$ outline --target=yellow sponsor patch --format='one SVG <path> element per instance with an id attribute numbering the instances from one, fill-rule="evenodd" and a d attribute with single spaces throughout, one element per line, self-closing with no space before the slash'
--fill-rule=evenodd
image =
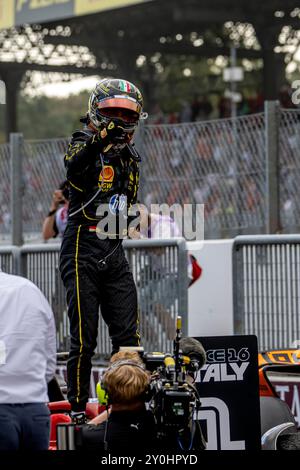
<path id="1" fill-rule="evenodd" d="M 105 192 L 109 191 L 112 187 L 113 183 L 98 183 L 99 189 L 101 186 L 102 191 Z"/>
<path id="2" fill-rule="evenodd" d="M 114 177 L 114 168 L 111 166 L 104 166 L 100 173 L 99 178 L 99 182 L 101 182 L 108 183 L 113 181 Z"/>

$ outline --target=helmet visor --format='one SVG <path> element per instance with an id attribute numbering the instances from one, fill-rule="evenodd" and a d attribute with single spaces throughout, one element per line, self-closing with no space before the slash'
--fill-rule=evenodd
<path id="1" fill-rule="evenodd" d="M 124 97 L 120 96 L 121 97 L 111 97 L 104 99 L 103 99 L 97 103 L 97 107 L 100 111 L 101 110 L 108 108 L 117 108 L 126 110 L 134 112 L 138 114 L 138 116 L 141 112 L 141 105 L 136 101 L 128 97 Z"/>
<path id="2" fill-rule="evenodd" d="M 103 117 L 120 120 L 127 124 L 136 125 L 139 119 L 139 115 L 137 112 L 122 108 L 116 108 L 110 107 L 112 108 L 108 108 L 98 109 L 96 114 L 98 118 Z"/>

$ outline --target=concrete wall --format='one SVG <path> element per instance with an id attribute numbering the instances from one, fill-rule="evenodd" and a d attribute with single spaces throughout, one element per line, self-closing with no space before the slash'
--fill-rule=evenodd
<path id="1" fill-rule="evenodd" d="M 195 256 L 203 270 L 200 278 L 189 288 L 188 295 L 189 306 L 188 315 L 188 336 L 233 335 L 233 307 L 232 284 L 232 250 L 233 240 L 209 240 L 198 242 L 187 242 L 189 252 Z"/>

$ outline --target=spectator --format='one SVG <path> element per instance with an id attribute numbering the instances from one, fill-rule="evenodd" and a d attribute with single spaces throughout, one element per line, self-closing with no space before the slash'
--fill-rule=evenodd
<path id="1" fill-rule="evenodd" d="M 60 184 L 59 189 L 55 190 L 52 197 L 52 201 L 49 213 L 48 214 L 43 223 L 43 237 L 45 241 L 58 235 L 62 237 L 66 227 L 67 223 L 68 216 L 69 196 L 69 184 L 67 179 Z M 59 204 L 63 204 L 63 206 L 59 208 Z"/>
<path id="2" fill-rule="evenodd" d="M 177 124 L 179 123 L 178 114 L 175 112 L 171 112 L 168 117 L 168 122 L 166 123 L 171 124 Z"/>
<path id="3" fill-rule="evenodd" d="M 176 293 L 174 290 L 178 277 L 178 266 L 175 260 L 166 262 L 165 250 L 159 247 L 155 247 L 148 251 L 152 255 L 145 259 L 144 264 L 139 273 L 139 289 L 141 294 L 140 303 L 141 310 L 145 313 L 145 322 L 147 325 L 143 338 L 144 344 L 148 341 L 158 343 L 160 337 L 170 340 L 174 339 L 175 331 L 174 326 L 175 322 L 173 316 L 174 309 L 172 307 L 176 301 Z M 138 229 L 129 231 L 131 238 L 143 239 L 147 238 L 156 239 L 170 239 L 183 236 L 179 228 L 175 221 L 170 216 L 153 213 L 149 213 L 145 205 L 139 204 L 140 218 L 140 223 Z M 187 252 L 187 265 L 188 285 L 191 286 L 201 276 L 202 270 L 194 256 Z"/>
<path id="4" fill-rule="evenodd" d="M 211 104 L 207 97 L 202 95 L 199 100 L 199 106 L 198 115 L 196 116 L 196 120 L 206 120 L 210 118 L 210 115 L 213 109 Z"/>
<path id="5" fill-rule="evenodd" d="M 139 204 L 140 218 L 140 222 L 139 231 L 131 231 L 131 238 L 142 238 L 165 239 L 183 236 L 178 226 L 173 218 L 167 215 L 163 215 L 154 213 L 149 213 L 145 205 Z M 189 287 L 201 276 L 202 268 L 198 264 L 196 258 L 192 255 L 188 253 L 188 267 Z"/>
<path id="6" fill-rule="evenodd" d="M 224 96 L 220 96 L 218 104 L 219 114 L 219 118 L 226 118 L 231 117 L 231 100 L 227 98 Z"/>
<path id="7" fill-rule="evenodd" d="M 284 84 L 286 85 L 282 85 L 279 92 L 279 99 L 281 107 L 287 109 L 291 109 L 296 107 L 293 102 L 292 99 L 292 93 L 293 91 L 290 85 L 288 84 Z"/>
<path id="8" fill-rule="evenodd" d="M 2 208 L 2 220 L 4 228 L 4 231 L 7 232 L 11 229 L 11 217 L 10 212 L 6 204 L 4 204 Z"/>
<path id="9" fill-rule="evenodd" d="M 157 125 L 164 124 L 165 122 L 165 116 L 163 111 L 158 103 L 156 103 L 153 107 L 152 112 L 151 110 L 150 115 L 148 121 L 149 124 Z"/>
<path id="10" fill-rule="evenodd" d="M 54 376 L 56 364 L 55 322 L 50 306 L 40 290 L 32 283 L 24 278 L 0 272 L 0 450 L 47 450 L 49 445 L 50 418 L 47 404 L 48 398 L 47 385 Z"/>
<path id="11" fill-rule="evenodd" d="M 237 113 L 240 117 L 241 116 L 249 114 L 250 111 L 249 100 L 248 100 L 242 95 L 241 101 L 238 103 L 237 108 Z"/>
<path id="12" fill-rule="evenodd" d="M 192 119 L 192 111 L 190 103 L 186 102 L 188 101 L 183 100 L 181 104 L 181 109 L 179 115 L 179 121 L 182 123 L 186 122 L 190 122 Z"/>

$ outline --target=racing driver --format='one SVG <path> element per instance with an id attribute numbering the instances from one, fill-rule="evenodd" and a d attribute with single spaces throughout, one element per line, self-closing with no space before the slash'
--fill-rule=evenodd
<path id="1" fill-rule="evenodd" d="M 148 116 L 143 111 L 143 99 L 138 87 L 124 79 L 105 78 L 98 83 L 90 96 L 86 117 L 82 118 L 83 129 L 74 132 L 64 159 L 67 177 L 70 186 L 68 222 L 63 238 L 60 256 L 60 272 L 67 293 L 68 313 L 70 324 L 70 350 L 67 366 L 68 388 L 68 399 L 71 405 L 73 421 L 79 424 L 85 423 L 85 408 L 88 400 L 92 357 L 96 348 L 100 305 L 102 316 L 108 327 L 112 345 L 112 354 L 116 353 L 120 346 L 139 346 L 137 296 L 135 284 L 123 251 L 122 240 L 127 235 L 127 230 L 122 221 L 127 218 L 127 211 L 136 201 L 139 182 L 139 166 L 140 158 L 132 142 L 132 138 L 140 120 Z M 109 222 L 101 225 L 104 220 Z"/>

